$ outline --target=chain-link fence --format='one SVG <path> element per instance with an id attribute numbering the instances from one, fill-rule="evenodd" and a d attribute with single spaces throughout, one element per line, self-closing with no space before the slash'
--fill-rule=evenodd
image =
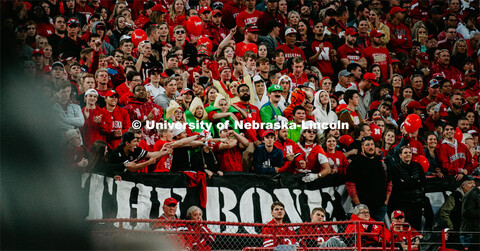
<path id="1" fill-rule="evenodd" d="M 363 222 L 356 221 L 352 222 L 347 221 L 337 222 L 309 223 L 279 224 L 245 223 L 200 221 L 173 220 L 106 219 L 108 220 L 100 220 L 88 221 L 90 231 L 93 242 L 100 249 L 125 248 L 119 245 L 131 245 L 132 241 L 137 244 L 136 249 L 155 247 L 156 250 L 160 246 L 173 250 L 272 250 L 281 246 L 287 250 L 359 250 L 359 246 L 364 250 L 385 250 L 389 237 L 385 235 L 385 229 L 383 223 L 367 221 Z M 142 244 L 139 248 L 138 243 Z"/>

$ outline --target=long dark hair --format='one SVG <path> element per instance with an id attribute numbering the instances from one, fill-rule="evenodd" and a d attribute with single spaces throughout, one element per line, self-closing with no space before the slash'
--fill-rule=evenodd
<path id="1" fill-rule="evenodd" d="M 87 170 L 92 171 L 96 169 L 100 166 L 105 166 L 106 162 L 107 162 L 107 158 L 105 154 L 105 148 L 108 144 L 104 141 L 98 140 L 92 144 L 90 151 L 88 155 L 88 161 L 89 159 Z"/>

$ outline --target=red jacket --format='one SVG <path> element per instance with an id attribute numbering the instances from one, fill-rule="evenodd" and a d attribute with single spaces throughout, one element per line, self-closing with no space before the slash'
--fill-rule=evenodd
<path id="1" fill-rule="evenodd" d="M 397 54 L 402 52 L 407 54 L 408 55 L 411 48 L 413 44 L 409 28 L 403 24 L 401 24 L 395 25 L 387 21 L 387 25 L 390 29 L 390 40 L 388 46 L 389 49 L 395 51 Z"/>
<path id="2" fill-rule="evenodd" d="M 235 103 L 235 105 L 247 112 L 248 116 L 247 118 L 243 118 L 240 113 L 236 113 L 237 118 L 245 123 L 261 123 L 260 111 L 259 108 L 254 105 L 240 101 L 240 102 Z M 261 141 L 263 132 L 265 130 L 261 129 L 256 130 L 254 129 L 244 129 L 245 135 L 245 137 L 250 140 L 249 141 L 253 142 L 257 140 Z"/>
<path id="3" fill-rule="evenodd" d="M 323 169 L 322 166 L 323 163 L 328 163 L 328 160 L 325 153 L 323 149 L 320 145 L 314 144 L 310 146 L 303 146 L 299 143 L 297 144 L 299 147 L 299 151 L 302 155 L 302 156 L 306 161 L 306 170 L 310 170 L 312 172 L 317 173 L 319 172 Z"/>
<path id="4" fill-rule="evenodd" d="M 214 242 L 215 241 L 215 237 L 212 232 L 207 226 L 208 225 L 200 224 L 193 224 L 191 225 L 187 225 L 189 231 L 193 233 L 194 234 L 185 235 L 186 243 L 186 244 L 189 249 L 187 250 L 204 251 L 209 251 L 211 250 L 210 243 Z"/>
<path id="5" fill-rule="evenodd" d="M 437 63 L 432 66 L 431 70 L 431 74 L 440 73 L 444 76 L 445 79 L 451 80 L 452 87 L 456 82 L 464 82 L 463 75 L 458 69 L 451 65 L 450 65 L 446 67 L 440 64 L 441 63 Z"/>
<path id="6" fill-rule="evenodd" d="M 454 138 L 454 142 L 453 144 L 447 141 L 448 140 L 443 140 L 440 146 L 437 150 L 437 155 L 438 159 L 442 166 L 449 175 L 456 175 L 464 169 L 467 169 L 469 174 L 474 170 L 473 162 L 474 163 L 471 153 L 463 143 L 457 142 Z"/>
<path id="7" fill-rule="evenodd" d="M 279 173 L 282 172 L 296 173 L 296 168 L 299 167 L 299 161 L 303 160 L 303 158 L 301 154 L 300 155 L 300 150 L 297 144 L 292 140 L 287 138 L 283 143 L 278 140 L 275 141 L 274 146 L 275 147 L 281 150 L 282 150 L 283 154 L 284 161 L 284 165 L 280 168 Z M 290 153 L 295 153 L 293 161 L 289 161 L 286 159 L 286 155 Z"/>
<path id="8" fill-rule="evenodd" d="M 272 238 L 263 238 L 263 246 L 266 247 L 273 247 L 277 246 L 274 244 L 281 245 L 294 245 L 298 243 L 294 237 L 286 238 L 288 237 L 279 237 L 275 240 L 274 241 L 273 236 L 282 235 L 296 235 L 295 230 L 291 227 L 284 227 L 286 226 L 278 227 L 269 227 L 265 226 L 262 230 L 261 234 L 265 234 L 272 235 Z M 277 224 L 273 218 L 271 221 L 266 224 L 267 225 L 277 225 Z"/>
<path id="9" fill-rule="evenodd" d="M 95 109 L 89 109 L 89 117 L 85 119 L 84 125 L 81 129 L 82 137 L 84 141 L 84 144 L 89 151 L 93 143 L 98 140 L 105 141 L 106 143 L 106 135 L 109 131 L 109 126 L 105 123 L 106 117 L 105 110 L 99 107 L 95 107 Z M 99 123 L 94 122 L 94 118 L 100 116 L 101 120 Z M 82 112 L 85 118 L 85 113 L 86 107 L 82 108 Z"/>
<path id="10" fill-rule="evenodd" d="M 322 236 L 325 234 L 334 234 L 336 233 L 332 226 L 333 225 L 308 225 L 306 226 L 301 226 L 299 230 L 299 235 L 311 235 L 309 236 L 304 236 L 300 237 L 300 241 L 302 246 L 306 245 L 305 241 L 308 240 L 313 240 L 320 244 L 335 236 L 328 235 L 326 236 Z"/>
<path id="11" fill-rule="evenodd" d="M 360 233 L 374 233 L 378 235 L 372 236 L 366 236 L 366 239 L 362 238 L 362 245 L 367 245 L 377 243 L 381 243 L 382 241 L 382 232 L 384 229 L 385 233 L 385 239 L 387 243 L 390 238 L 390 233 L 387 229 L 380 225 L 362 224 L 360 226 Z M 356 233 L 356 224 L 349 224 L 346 229 L 344 233 L 350 233 L 355 234 L 351 236 L 347 235 L 345 236 L 347 239 L 352 238 Z M 352 214 L 351 219 L 351 221 L 363 221 L 365 220 L 359 218 L 356 214 Z M 375 222 L 372 218 L 367 221 Z"/>
<path id="12" fill-rule="evenodd" d="M 131 126 L 131 121 L 127 111 L 124 109 L 116 106 L 113 112 L 109 112 L 105 107 L 103 109 L 105 116 L 105 120 L 107 132 L 108 132 L 106 136 L 108 147 L 111 149 L 115 149 L 121 142 L 121 136 L 117 138 L 114 134 L 114 130 L 121 130 L 122 134 L 128 131 Z"/>

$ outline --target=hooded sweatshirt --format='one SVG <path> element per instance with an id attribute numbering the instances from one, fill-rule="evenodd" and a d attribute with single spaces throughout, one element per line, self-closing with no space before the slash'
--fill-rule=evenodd
<path id="1" fill-rule="evenodd" d="M 264 86 L 264 91 L 262 95 L 261 94 L 261 99 L 258 97 L 255 86 L 255 82 L 253 85 L 253 88 L 255 95 L 254 94 L 255 100 L 255 106 L 259 107 L 263 107 L 263 105 L 270 101 L 267 95 L 267 90 L 266 86 L 264 82 L 262 82 Z"/>
<path id="2" fill-rule="evenodd" d="M 320 90 L 315 94 L 314 101 L 315 110 L 313 111 L 313 115 L 316 123 L 335 123 L 339 120 L 335 112 L 331 110 L 331 107 L 330 98 L 328 98 L 328 102 L 326 108 L 323 108 L 323 106 L 320 102 L 320 94 L 323 92 L 329 94 L 324 90 Z M 320 128 L 318 131 L 319 134 L 323 135 L 323 133 L 324 129 Z"/>
<path id="3" fill-rule="evenodd" d="M 463 171 L 463 169 L 467 169 L 469 174 L 474 170 L 472 156 L 470 152 L 465 145 L 459 142 L 454 138 L 452 143 L 444 139 L 437 151 L 437 155 L 440 163 L 445 171 L 450 175 L 455 175 Z"/>

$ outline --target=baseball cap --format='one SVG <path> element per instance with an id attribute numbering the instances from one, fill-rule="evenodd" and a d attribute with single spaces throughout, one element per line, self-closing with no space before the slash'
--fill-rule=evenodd
<path id="1" fill-rule="evenodd" d="M 425 106 L 422 106 L 418 101 L 412 100 L 414 101 L 409 102 L 406 107 L 407 107 L 408 110 L 421 109 L 425 109 Z"/>
<path id="2" fill-rule="evenodd" d="M 401 217 L 405 218 L 405 217 L 404 213 L 400 210 L 395 210 L 393 213 L 393 218 L 397 219 L 398 218 L 403 218 Z"/>
<path id="3" fill-rule="evenodd" d="M 467 88 L 466 84 L 463 82 L 456 82 L 452 87 L 452 89 L 463 89 Z"/>
<path id="4" fill-rule="evenodd" d="M 348 28 L 347 30 L 346 28 L 345 35 L 347 35 L 356 36 L 357 34 L 357 33 L 354 28 Z"/>
<path id="5" fill-rule="evenodd" d="M 440 102 L 441 103 L 439 103 L 435 106 L 434 107 L 434 112 L 436 112 L 440 114 L 440 116 L 446 117 L 447 115 L 448 117 L 447 108 L 447 107 Z"/>
<path id="6" fill-rule="evenodd" d="M 55 61 L 57 62 L 54 62 L 51 66 L 52 69 L 56 67 L 57 66 L 62 66 L 60 67 L 64 68 L 64 64 L 59 61 Z"/>
<path id="7" fill-rule="evenodd" d="M 400 12 L 404 12 L 407 10 L 402 8 L 401 8 L 397 6 L 393 7 L 389 12 L 389 15 L 392 16 L 397 13 Z"/>
<path id="8" fill-rule="evenodd" d="M 415 9 L 410 10 L 409 15 L 413 18 L 417 19 L 421 19 L 423 18 L 422 13 L 423 12 L 419 9 L 417 8 L 413 8 Z"/>
<path id="9" fill-rule="evenodd" d="M 312 129 L 316 129 L 315 124 L 313 121 L 309 120 L 304 122 L 301 130 L 301 134 L 302 134 L 307 130 Z"/>
<path id="10" fill-rule="evenodd" d="M 258 27 L 254 25 L 255 26 L 252 26 L 245 30 L 246 33 L 249 33 L 260 32 L 259 28 Z"/>
<path id="11" fill-rule="evenodd" d="M 80 24 L 78 20 L 75 18 L 70 18 L 67 22 L 67 26 L 69 26 L 69 27 L 73 25 L 77 25 L 78 26 Z"/>
<path id="12" fill-rule="evenodd" d="M 269 135 L 271 134 L 275 135 L 275 132 L 273 130 L 269 129 L 267 130 L 265 130 L 262 136 L 262 138 L 264 138 Z"/>
<path id="13" fill-rule="evenodd" d="M 433 35 L 429 35 L 427 38 L 427 40 L 433 39 L 437 40 L 437 37 L 436 36 L 432 34 Z"/>
<path id="14" fill-rule="evenodd" d="M 218 2 L 213 3 L 212 7 L 215 9 L 221 10 L 222 9 L 224 5 L 221 1 L 216 1 Z"/>
<path id="15" fill-rule="evenodd" d="M 429 86 L 429 87 L 434 88 L 432 87 L 437 86 L 439 87 L 440 85 L 438 80 L 436 79 L 432 79 L 431 81 L 430 79 Z"/>
<path id="16" fill-rule="evenodd" d="M 210 12 L 212 11 L 210 7 L 209 6 L 205 6 L 201 8 L 200 9 L 198 13 L 201 14 L 203 14 L 205 12 Z"/>
<path id="17" fill-rule="evenodd" d="M 401 63 L 401 61 L 400 60 L 396 58 L 392 58 L 391 61 L 392 59 L 391 63 L 393 64 L 394 63 Z"/>
<path id="18" fill-rule="evenodd" d="M 380 86 L 379 85 L 376 81 L 376 75 L 372 73 L 368 72 L 364 74 L 363 79 L 368 80 L 374 85 L 376 86 Z"/>
<path id="19" fill-rule="evenodd" d="M 283 92 L 283 88 L 280 85 L 276 84 L 277 85 L 272 85 L 268 88 L 267 92 L 270 93 L 275 91 L 279 91 Z"/>
<path id="20" fill-rule="evenodd" d="M 255 75 L 253 78 L 253 83 L 260 82 L 260 81 L 264 82 L 263 78 L 259 75 Z"/>
<path id="21" fill-rule="evenodd" d="M 301 87 L 299 88 L 303 87 L 310 88 L 315 90 L 315 87 L 313 83 L 311 82 L 305 82 L 301 85 L 297 87 Z"/>
<path id="22" fill-rule="evenodd" d="M 434 73 L 432 76 L 432 78 L 437 79 L 437 80 L 440 79 L 444 79 L 445 77 L 441 74 L 443 73 Z"/>
<path id="23" fill-rule="evenodd" d="M 89 89 L 85 92 L 85 96 L 90 94 L 94 94 L 94 95 L 98 96 L 98 92 L 94 89 Z"/>
<path id="24" fill-rule="evenodd" d="M 163 13 L 167 13 L 168 11 L 163 5 L 159 4 L 155 4 L 151 10 L 154 11 L 158 11 Z"/>
<path id="25" fill-rule="evenodd" d="M 156 4 L 155 2 L 151 1 L 146 1 L 148 2 L 144 2 L 144 10 L 147 10 L 153 8 Z"/>
<path id="26" fill-rule="evenodd" d="M 326 10 L 325 15 L 326 16 L 336 16 L 336 11 L 334 9 L 330 8 Z"/>
<path id="27" fill-rule="evenodd" d="M 190 88 L 187 88 L 183 89 L 180 93 L 180 95 L 187 94 L 185 93 L 191 92 L 193 95 L 193 90 L 189 89 Z"/>
<path id="28" fill-rule="evenodd" d="M 222 14 L 221 10 L 217 9 L 214 9 L 212 12 L 212 16 L 216 16 L 218 14 L 222 15 Z"/>
<path id="29" fill-rule="evenodd" d="M 154 72 L 162 73 L 162 69 L 157 67 L 154 67 L 150 69 L 149 72 L 153 73 Z"/>
<path id="30" fill-rule="evenodd" d="M 41 49 L 36 49 L 32 51 L 32 56 L 35 55 L 39 54 L 44 55 L 44 51 Z"/>
<path id="31" fill-rule="evenodd" d="M 119 95 L 116 91 L 112 90 L 109 90 L 105 95 L 105 97 L 109 97 L 114 96 L 119 97 Z"/>
<path id="32" fill-rule="evenodd" d="M 353 75 L 354 74 L 350 72 L 344 69 L 345 70 L 341 70 L 338 74 L 339 79 L 341 77 L 348 77 Z"/>
<path id="33" fill-rule="evenodd" d="M 291 34 L 295 34 L 298 32 L 293 28 L 288 28 L 285 32 L 285 36 L 287 36 Z"/>
<path id="34" fill-rule="evenodd" d="M 120 39 L 120 43 L 121 42 L 125 40 L 130 40 L 131 42 L 131 36 L 126 35 L 122 35 Z"/>
<path id="35" fill-rule="evenodd" d="M 428 54 L 426 53 L 420 53 L 417 55 L 417 59 L 421 60 L 419 61 L 425 64 L 429 64 L 430 63 Z"/>
<path id="36" fill-rule="evenodd" d="M 177 200 L 171 197 L 166 199 L 165 198 L 164 205 L 170 206 L 171 205 L 176 205 L 178 204 Z"/>
<path id="37" fill-rule="evenodd" d="M 219 73 L 222 73 L 224 70 L 229 69 L 231 69 L 227 66 L 222 66 L 221 68 L 220 66 Z"/>
<path id="38" fill-rule="evenodd" d="M 468 133 L 472 135 L 475 134 L 479 135 L 478 134 L 480 133 L 475 130 L 469 130 Z"/>
<path id="39" fill-rule="evenodd" d="M 376 38 L 381 37 L 386 35 L 384 34 L 379 30 L 374 29 L 374 31 L 373 29 L 370 33 L 370 37 L 378 37 Z"/>

